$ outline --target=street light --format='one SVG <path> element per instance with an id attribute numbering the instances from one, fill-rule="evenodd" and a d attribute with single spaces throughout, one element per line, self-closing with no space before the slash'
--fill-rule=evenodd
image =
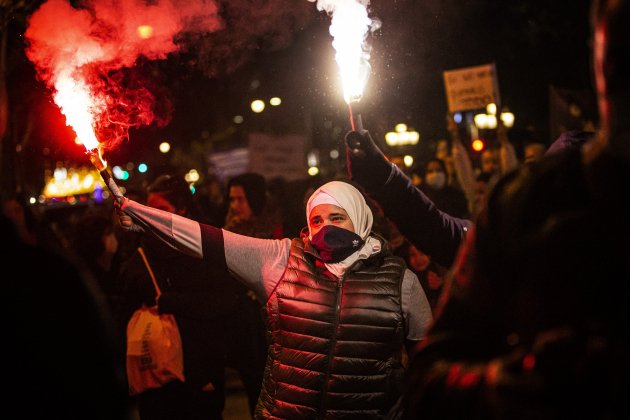
<path id="1" fill-rule="evenodd" d="M 478 128 L 485 129 L 495 129 L 497 126 L 497 115 L 496 117 L 497 107 L 495 103 L 491 103 L 487 105 L 485 114 L 475 114 L 474 119 L 475 124 Z M 504 127 L 510 128 L 514 125 L 515 117 L 513 113 L 506 108 L 503 109 L 506 109 L 500 113 L 500 118 L 503 123 Z"/>
<path id="2" fill-rule="evenodd" d="M 515 117 L 513 113 L 508 111 L 506 111 L 501 113 L 501 119 L 505 127 L 510 128 L 514 125 L 514 123 Z"/>
<path id="3" fill-rule="evenodd" d="M 256 113 L 260 113 L 264 111 L 265 107 L 265 102 L 259 99 L 252 101 L 250 105 L 251 110 Z"/>
<path id="4" fill-rule="evenodd" d="M 396 146 L 415 145 L 419 143 L 420 135 L 416 130 L 408 131 L 408 125 L 401 123 L 395 126 L 395 131 L 386 133 L 385 137 L 386 143 L 390 146 Z"/>
<path id="5" fill-rule="evenodd" d="M 475 124 L 478 128 L 485 129 L 492 129 L 496 128 L 497 124 L 497 120 L 495 115 L 489 114 L 475 114 L 474 119 Z"/>

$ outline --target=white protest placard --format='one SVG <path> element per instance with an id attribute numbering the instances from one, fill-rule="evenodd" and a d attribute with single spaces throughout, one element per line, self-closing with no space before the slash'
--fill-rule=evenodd
<path id="1" fill-rule="evenodd" d="M 248 146 L 249 152 L 249 170 L 260 173 L 268 179 L 280 176 L 290 181 L 300 179 L 306 177 L 307 171 L 305 152 L 305 144 L 306 138 L 301 135 L 274 135 L 262 133 L 251 133 L 249 136 Z"/>
<path id="2" fill-rule="evenodd" d="M 477 66 L 445 71 L 443 73 L 449 111 L 452 113 L 460 111 L 464 111 L 484 108 L 491 103 L 500 104 L 498 84 L 496 72 L 496 68 L 494 64 L 488 64 Z"/>

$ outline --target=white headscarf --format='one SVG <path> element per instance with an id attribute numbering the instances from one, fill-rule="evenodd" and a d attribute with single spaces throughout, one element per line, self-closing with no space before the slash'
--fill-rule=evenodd
<path id="1" fill-rule="evenodd" d="M 321 204 L 331 204 L 339 207 L 345 210 L 353 224 L 355 233 L 361 237 L 365 242 L 363 247 L 342 261 L 337 263 L 325 264 L 329 271 L 339 277 L 345 273 L 346 269 L 359 259 L 365 259 L 381 250 L 381 242 L 373 236 L 369 236 L 373 225 L 373 214 L 360 191 L 350 184 L 338 181 L 331 181 L 318 188 L 310 197 L 306 205 L 306 217 L 309 228 L 309 239 L 312 239 L 312 234 L 309 223 L 308 223 L 312 209 Z"/>

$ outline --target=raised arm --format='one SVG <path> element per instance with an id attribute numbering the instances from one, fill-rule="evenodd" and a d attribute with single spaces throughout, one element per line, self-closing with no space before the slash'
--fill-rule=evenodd
<path id="1" fill-rule="evenodd" d="M 466 197 L 468 206 L 469 213 L 473 215 L 473 204 L 475 200 L 475 189 L 476 179 L 471 160 L 465 147 L 462 143 L 458 127 L 452 115 L 450 115 L 447 122 L 447 127 L 452 141 L 451 152 L 453 159 L 453 164 L 456 177 Z"/>
<path id="2" fill-rule="evenodd" d="M 395 223 L 402 234 L 419 249 L 431 256 L 439 264 L 449 268 L 452 264 L 458 249 L 471 224 L 470 220 L 455 218 L 439 210 L 425 194 L 413 185 L 410 179 L 395 165 L 390 162 L 375 144 L 367 131 L 360 132 L 351 131 L 346 136 L 348 168 L 350 178 L 361 186 L 367 194 L 380 204 L 386 216 Z"/>
<path id="3" fill-rule="evenodd" d="M 499 156 L 500 161 L 501 175 L 504 175 L 518 168 L 519 162 L 514 147 L 509 140 L 507 134 L 507 128 L 500 119 L 498 119 L 497 130 L 497 135 L 500 143 Z"/>
<path id="4" fill-rule="evenodd" d="M 131 200 L 125 199 L 119 210 L 120 225 L 126 230 L 140 231 L 150 234 L 173 249 L 196 258 L 202 258 L 212 265 L 224 266 L 243 283 L 252 290 L 264 301 L 279 279 L 285 266 L 289 251 L 290 243 L 289 239 L 277 240 L 254 238 L 236 234 L 207 224 L 201 224 L 193 220 L 171 213 L 140 204 Z"/>
<path id="5" fill-rule="evenodd" d="M 159 240 L 170 247 L 187 255 L 198 258 L 203 258 L 201 231 L 200 224 L 193 220 L 172 213 L 146 206 L 129 199 L 125 198 L 120 207 L 119 215 L 120 223 L 123 229 L 133 231 L 151 234 Z M 220 229 L 209 227 L 218 231 Z M 215 234 L 220 235 L 220 231 Z"/>

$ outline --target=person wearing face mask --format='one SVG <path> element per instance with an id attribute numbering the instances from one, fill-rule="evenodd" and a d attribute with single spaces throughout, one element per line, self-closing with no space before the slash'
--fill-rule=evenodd
<path id="1" fill-rule="evenodd" d="M 438 158 L 433 158 L 426 162 L 423 180 L 419 187 L 436 206 L 440 210 L 454 217 L 461 218 L 468 218 L 470 215 L 468 209 L 468 204 L 467 199 L 463 191 L 447 184 L 447 172 L 445 162 Z"/>
<path id="2" fill-rule="evenodd" d="M 255 418 L 311 419 L 322 418 L 378 419 L 387 417 L 399 401 L 405 374 L 404 358 L 424 337 L 432 320 L 430 306 L 417 278 L 405 265 L 402 259 L 391 254 L 384 239 L 372 231 L 373 214 L 359 190 L 348 183 L 333 180 L 316 189 L 305 205 L 307 225 L 298 239 L 262 239 L 244 236 L 145 206 L 127 199 L 119 206 L 120 223 L 125 230 L 145 230 L 177 250 L 222 267 L 249 287 L 265 305 L 268 346 L 268 356 L 262 390 L 257 405 Z"/>

